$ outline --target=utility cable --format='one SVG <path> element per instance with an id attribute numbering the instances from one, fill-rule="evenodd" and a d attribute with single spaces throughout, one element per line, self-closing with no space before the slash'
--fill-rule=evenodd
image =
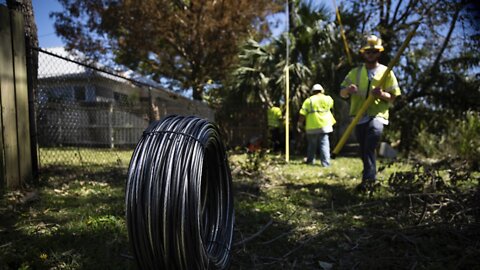
<path id="1" fill-rule="evenodd" d="M 153 122 L 145 131 L 135 149 L 130 162 L 126 187 L 126 217 L 128 233 L 135 259 L 140 269 L 226 269 L 229 265 L 233 235 L 234 211 L 231 174 L 226 153 L 217 127 L 211 121 L 191 116 L 169 116 L 160 121 Z"/>
<path id="2" fill-rule="evenodd" d="M 340 31 L 347 57 L 349 65 L 352 66 L 352 59 L 351 57 L 349 48 L 345 33 L 343 25 L 341 19 L 340 12 L 336 4 L 336 0 L 332 0 L 336 15 L 336 17 L 340 27 Z"/>

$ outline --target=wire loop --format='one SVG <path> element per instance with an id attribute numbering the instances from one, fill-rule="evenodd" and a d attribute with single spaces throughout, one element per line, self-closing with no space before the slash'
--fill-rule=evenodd
<path id="1" fill-rule="evenodd" d="M 154 122 L 146 129 L 131 158 L 126 186 L 126 219 L 129 238 L 135 259 L 140 269 L 226 269 L 229 265 L 233 235 L 234 211 L 231 174 L 225 149 L 220 137 L 218 128 L 210 121 L 192 116 L 169 116 L 161 121 Z"/>

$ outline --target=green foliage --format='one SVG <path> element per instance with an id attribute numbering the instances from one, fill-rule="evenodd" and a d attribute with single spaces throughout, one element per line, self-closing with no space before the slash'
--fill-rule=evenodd
<path id="1" fill-rule="evenodd" d="M 462 119 L 451 119 L 444 115 L 441 127 L 437 126 L 437 128 L 431 124 L 435 122 L 430 119 L 430 125 L 423 128 L 417 135 L 414 145 L 416 145 L 415 152 L 427 157 L 439 159 L 449 157 L 458 157 L 468 161 L 475 169 L 479 169 L 480 151 L 480 115 L 478 112 L 468 111 Z"/>
<path id="2" fill-rule="evenodd" d="M 432 158 L 439 155 L 440 153 L 443 157 L 443 148 L 440 152 L 441 146 L 440 148 L 439 144 L 445 141 L 445 136 L 447 135 L 438 135 L 428 132 L 427 129 L 423 129 L 422 131 L 418 133 L 416 142 L 415 143 L 416 147 L 415 152 L 417 152 L 421 154 L 425 157 L 432 157 Z"/>
<path id="3" fill-rule="evenodd" d="M 269 150 L 262 149 L 257 151 L 250 151 L 244 154 L 245 158 L 239 159 L 235 159 L 231 165 L 234 169 L 235 173 L 239 175 L 250 176 L 257 176 L 262 175 L 262 171 L 268 166 L 271 161 L 271 157 L 272 156 L 268 155 Z"/>
<path id="4" fill-rule="evenodd" d="M 449 133 L 448 132 L 449 139 L 452 143 L 453 147 L 458 150 L 458 155 L 463 158 L 471 162 L 475 162 L 476 168 L 479 169 L 480 155 L 480 113 L 471 111 L 466 113 L 466 119 L 462 120 L 458 120 L 451 123 Z"/>

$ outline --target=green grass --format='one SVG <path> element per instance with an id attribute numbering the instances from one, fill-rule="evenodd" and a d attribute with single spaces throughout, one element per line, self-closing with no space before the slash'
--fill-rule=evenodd
<path id="1" fill-rule="evenodd" d="M 128 166 L 133 150 L 129 149 L 125 149 L 95 148 L 67 147 L 54 147 L 52 148 L 39 148 L 39 163 L 41 168 L 54 166 L 59 167 L 63 166 L 66 167 L 99 166 L 105 167 L 106 166 L 118 166 L 123 167 Z"/>
<path id="2" fill-rule="evenodd" d="M 432 195 L 405 194 L 398 191 L 393 184 L 395 179 L 389 181 L 391 174 L 415 171 L 410 164 L 398 162 L 394 164 L 380 162 L 379 181 L 381 185 L 372 195 L 355 192 L 355 187 L 360 181 L 359 177 L 362 169 L 360 160 L 353 158 L 336 158 L 330 168 L 304 165 L 301 158 L 294 158 L 287 165 L 279 157 L 238 155 L 231 158 L 235 175 L 236 205 L 236 241 L 240 242 L 259 231 L 261 235 L 233 249 L 233 265 L 235 269 L 331 269 L 417 269 L 471 269 L 477 267 L 476 257 L 480 256 L 478 224 L 472 213 L 457 222 L 449 219 L 455 218 L 455 211 L 469 203 L 440 200 L 433 195 L 450 189 L 445 188 L 433 193 L 426 188 L 421 191 Z M 457 194 L 475 190 L 478 183 L 478 177 L 471 177 L 457 186 L 464 186 Z M 441 170 L 437 173 L 449 184 L 448 170 Z M 419 170 L 418 175 L 428 180 L 429 173 Z M 406 181 L 405 187 L 412 184 Z M 263 174 L 254 174 L 261 170 Z"/>
<path id="3" fill-rule="evenodd" d="M 372 194 L 357 193 L 354 188 L 360 182 L 361 162 L 356 158 L 336 158 L 329 168 L 302 164 L 302 158 L 294 157 L 286 164 L 282 157 L 266 154 L 251 155 L 231 153 L 229 158 L 234 181 L 236 224 L 231 269 L 478 269 L 478 258 L 480 254 L 480 232 L 478 224 L 478 205 L 473 194 L 478 185 L 478 172 L 456 177 L 446 168 L 439 169 L 436 174 L 426 168 L 417 170 L 409 163 L 380 164 L 380 187 Z M 39 185 L 22 192 L 17 191 L 4 193 L 0 205 L 0 269 L 136 269 L 128 242 L 124 214 L 124 185 L 131 151 L 112 152 L 108 150 L 83 151 L 75 162 L 67 162 L 60 159 L 42 159 L 43 169 Z M 433 179 L 435 175 L 441 177 L 447 185 L 430 191 L 427 180 L 419 193 L 415 191 L 420 181 Z M 78 155 L 80 149 L 43 149 L 67 157 Z M 38 195 L 24 204 L 21 199 L 29 190 Z M 87 162 L 86 152 L 100 158 L 93 165 Z M 414 178 L 402 174 L 415 171 Z M 460 180 L 454 187 L 451 183 L 452 179 Z M 398 177 L 392 179 L 394 172 Z"/>
<path id="4" fill-rule="evenodd" d="M 72 170 L 65 168 L 59 170 L 49 170 L 42 175 L 41 185 L 34 190 L 38 193 L 38 198 L 26 204 L 19 203 L 15 196 L 15 192 L 6 194 L 3 199 L 0 210 L 2 217 L 0 228 L 1 241 L 0 246 L 0 269 L 135 269 L 132 261 L 121 256 L 129 253 L 124 216 L 124 192 L 125 170 L 113 169 L 98 170 L 93 173 L 86 173 L 76 169 Z"/>

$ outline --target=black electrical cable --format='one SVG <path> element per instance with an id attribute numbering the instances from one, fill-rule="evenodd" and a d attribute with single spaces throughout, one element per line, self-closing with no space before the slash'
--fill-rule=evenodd
<path id="1" fill-rule="evenodd" d="M 226 269 L 229 265 L 233 235 L 234 211 L 231 174 L 226 153 L 217 128 L 212 122 L 196 117 L 171 116 L 153 123 L 146 129 L 131 158 L 126 186 L 126 218 L 129 238 L 137 265 L 141 269 Z"/>

